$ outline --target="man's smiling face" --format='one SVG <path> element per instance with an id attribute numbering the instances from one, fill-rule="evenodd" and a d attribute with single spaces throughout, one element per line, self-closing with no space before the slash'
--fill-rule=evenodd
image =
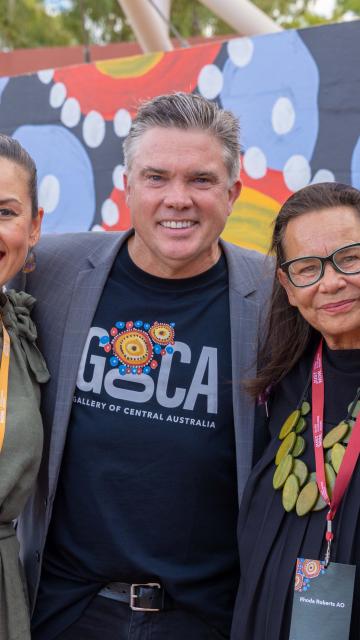
<path id="1" fill-rule="evenodd" d="M 240 192 L 240 180 L 230 185 L 228 171 L 224 161 L 224 153 L 221 144 L 212 134 L 202 130 L 155 127 L 147 131 L 138 141 L 130 172 L 126 179 L 126 193 L 135 233 L 129 242 L 130 255 L 138 267 L 156 276 L 171 278 L 191 277 L 208 269 L 218 260 L 220 253 L 218 240 L 234 203 Z"/>

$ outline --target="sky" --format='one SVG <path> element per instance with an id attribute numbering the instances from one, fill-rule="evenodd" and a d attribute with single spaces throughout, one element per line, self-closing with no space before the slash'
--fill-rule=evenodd
<path id="1" fill-rule="evenodd" d="M 331 18 L 332 14 L 335 4 L 336 0 L 312 0 L 312 6 L 311 8 L 316 14 L 325 18 Z M 67 7 L 71 4 L 71 0 L 45 0 L 45 4 L 49 13 L 55 14 Z M 254 4 L 256 5 L 256 0 L 254 0 Z"/>
<path id="2" fill-rule="evenodd" d="M 313 8 L 314 12 L 320 15 L 328 18 L 331 17 L 333 9 L 335 4 L 335 0 L 313 0 Z M 71 0 L 46 0 L 45 4 L 48 8 L 49 11 L 57 12 L 71 4 Z"/>
<path id="3" fill-rule="evenodd" d="M 335 0 L 314 0 L 313 5 L 314 9 L 313 10 L 320 15 L 329 18 L 331 17 L 335 4 Z"/>

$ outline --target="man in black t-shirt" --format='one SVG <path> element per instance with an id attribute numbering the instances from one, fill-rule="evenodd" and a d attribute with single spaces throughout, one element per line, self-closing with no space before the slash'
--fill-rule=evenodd
<path id="1" fill-rule="evenodd" d="M 126 198 L 131 212 L 133 230 L 126 234 L 73 234 L 43 238 L 37 253 L 37 270 L 27 278 L 26 289 L 38 299 L 35 316 L 41 348 L 47 360 L 52 378 L 44 392 L 42 406 L 45 430 L 45 449 L 36 492 L 19 523 L 18 529 L 33 608 L 33 640 L 209 640 L 229 637 L 238 580 L 236 525 L 238 505 L 251 464 L 253 447 L 253 401 L 241 390 L 241 379 L 254 375 L 260 325 L 268 286 L 267 269 L 262 256 L 218 240 L 240 191 L 238 125 L 233 115 L 199 96 L 180 93 L 157 97 L 141 106 L 124 145 Z"/>

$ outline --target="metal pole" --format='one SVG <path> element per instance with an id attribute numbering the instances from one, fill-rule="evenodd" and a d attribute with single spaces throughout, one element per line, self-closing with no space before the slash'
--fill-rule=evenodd
<path id="1" fill-rule="evenodd" d="M 86 23 L 85 25 L 86 18 L 86 14 L 83 0 L 79 0 L 79 6 L 81 17 L 82 34 L 83 46 L 83 57 L 85 63 L 91 63 L 91 56 L 89 42 L 89 34 L 86 28 Z"/>
<path id="2" fill-rule="evenodd" d="M 118 1 L 126 16 L 133 30 L 137 40 L 144 52 L 167 51 L 173 50 L 173 46 L 169 37 L 167 26 L 153 6 L 146 0 L 118 0 Z M 170 7 L 170 3 L 159 0 L 155 0 L 157 5 L 164 9 L 162 12 L 169 20 Z M 168 12 L 166 12 L 166 4 L 168 4 Z"/>
<path id="3" fill-rule="evenodd" d="M 199 1 L 233 28 L 238 33 L 249 36 L 266 33 L 277 32 L 282 31 L 282 28 L 278 25 L 269 17 L 251 2 L 248 0 L 201 0 Z"/>
<path id="4" fill-rule="evenodd" d="M 160 0 L 148 0 L 148 1 L 158 14 L 165 23 L 167 27 L 174 35 L 178 39 L 181 44 L 181 46 L 185 48 L 189 47 L 189 43 L 183 38 L 179 32 L 172 23 L 168 17 L 163 13 L 158 5 Z"/>

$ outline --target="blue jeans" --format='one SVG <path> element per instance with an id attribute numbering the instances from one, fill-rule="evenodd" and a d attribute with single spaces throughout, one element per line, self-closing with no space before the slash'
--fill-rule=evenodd
<path id="1" fill-rule="evenodd" d="M 127 604 L 99 596 L 92 600 L 79 619 L 56 638 L 56 640 L 227 640 L 230 636 L 225 636 L 209 626 L 202 620 L 193 614 L 183 610 L 176 609 L 152 613 L 132 611 Z"/>

